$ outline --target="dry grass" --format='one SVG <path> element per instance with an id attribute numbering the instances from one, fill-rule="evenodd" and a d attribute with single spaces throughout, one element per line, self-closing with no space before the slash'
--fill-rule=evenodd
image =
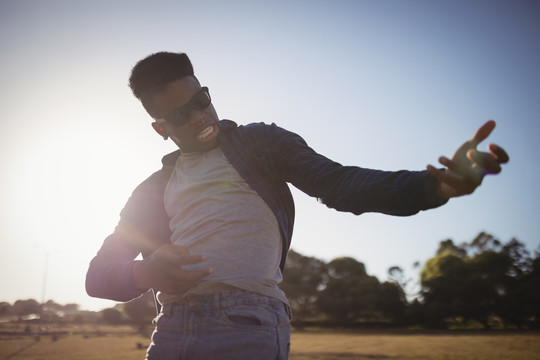
<path id="1" fill-rule="evenodd" d="M 452 360 L 504 360 L 512 359 L 527 360 L 540 359 L 540 334 L 461 334 L 457 333 L 427 334 L 416 334 L 412 333 L 404 334 L 379 334 L 331 332 L 296 332 L 292 335 L 291 360 L 321 360 L 366 359 L 433 360 L 437 359 Z"/>
<path id="2" fill-rule="evenodd" d="M 51 337 L 43 337 L 38 343 L 32 339 L 6 340 L 0 340 L 0 359 L 11 360 L 47 360 L 51 359 L 60 360 L 99 360 L 112 359 L 125 360 L 144 359 L 146 351 L 138 349 L 136 345 L 137 341 L 147 342 L 142 339 L 132 336 L 123 337 L 115 336 L 85 338 L 79 335 L 71 335 L 65 338 L 61 338 L 57 341 L 51 341 Z"/>
<path id="3" fill-rule="evenodd" d="M 383 333 L 377 334 L 361 332 L 312 331 L 308 332 L 293 332 L 290 360 L 323 360 L 378 359 L 429 360 L 433 359 L 500 360 L 504 359 L 529 360 L 540 359 L 540 333 L 513 333 L 505 334 L 497 333 L 465 334 L 459 333 L 421 334 L 407 333 L 401 334 Z M 61 336 L 54 342 L 52 336 L 42 336 L 38 342 L 32 336 L 0 336 L 0 360 L 103 360 L 108 359 L 129 360 L 144 359 L 146 350 L 138 348 L 138 344 L 145 348 L 149 339 L 132 333 L 128 335 L 124 328 L 120 333 L 105 335 L 72 334 Z"/>
<path id="4" fill-rule="evenodd" d="M 47 360 L 51 359 L 60 360 L 96 360 L 115 359 L 122 360 L 143 359 L 145 355 L 145 350 L 149 342 L 149 338 L 138 335 L 132 327 L 126 326 L 109 326 L 85 324 L 76 326 L 64 325 L 56 325 L 48 328 L 49 335 L 36 336 L 24 334 L 24 328 L 14 323 L 9 324 L 2 324 L 1 329 L 5 334 L 0 336 L 0 360 Z M 38 325 L 32 325 L 29 330 L 34 334 L 38 334 Z M 6 335 L 6 333 L 16 331 L 17 335 Z M 140 343 L 142 348 L 137 347 Z"/>

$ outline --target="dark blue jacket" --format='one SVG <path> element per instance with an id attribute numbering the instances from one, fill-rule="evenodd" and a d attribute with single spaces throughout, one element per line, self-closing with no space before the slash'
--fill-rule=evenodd
<path id="1" fill-rule="evenodd" d="M 242 177 L 264 200 L 272 210 L 278 220 L 283 240 L 282 258 L 280 266 L 283 271 L 287 253 L 291 243 L 294 221 L 294 201 L 287 184 L 290 183 L 305 193 L 318 199 L 329 207 L 337 210 L 359 214 L 366 212 L 377 212 L 399 216 L 411 215 L 423 210 L 439 206 L 446 202 L 436 196 L 437 181 L 425 171 L 404 171 L 391 172 L 341 165 L 313 151 L 300 136 L 276 126 L 257 123 L 241 126 L 229 120 L 221 120 L 219 140 L 225 156 Z M 119 301 L 127 301 L 139 296 L 148 290 L 134 287 L 131 275 L 131 269 L 134 259 L 141 253 L 145 258 L 160 246 L 170 242 L 169 220 L 164 207 L 164 190 L 180 153 L 180 150 L 164 156 L 162 169 L 153 174 L 136 188 L 121 213 L 120 220 L 113 234 L 106 238 L 100 250 L 91 262 L 87 273 L 86 288 L 89 295 Z M 314 241 L 328 241 L 328 239 L 314 239 Z"/>

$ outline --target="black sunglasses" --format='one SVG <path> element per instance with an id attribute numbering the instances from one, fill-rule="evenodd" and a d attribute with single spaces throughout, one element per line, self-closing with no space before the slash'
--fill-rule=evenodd
<path id="1" fill-rule="evenodd" d="M 187 103 L 179 107 L 174 110 L 169 114 L 162 119 L 157 119 L 158 123 L 159 122 L 167 121 L 175 126 L 180 126 L 186 124 L 189 120 L 191 111 L 194 110 L 200 111 L 206 109 L 211 103 L 211 98 L 207 87 L 202 87 Z"/>

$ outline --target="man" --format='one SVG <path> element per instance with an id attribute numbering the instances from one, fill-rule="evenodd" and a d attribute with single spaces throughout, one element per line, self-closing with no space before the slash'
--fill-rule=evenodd
<path id="1" fill-rule="evenodd" d="M 113 234 L 106 239 L 89 267 L 86 284 L 89 295 L 126 302 L 152 289 L 157 295 L 160 310 L 147 359 L 286 359 L 289 351 L 290 327 L 290 312 L 285 294 L 278 288 L 291 240 L 294 218 L 294 204 L 287 182 L 310 195 L 318 198 L 329 207 L 357 214 L 374 211 L 394 215 L 409 215 L 445 204 L 449 198 L 472 193 L 486 174 L 500 172 L 500 164 L 509 161 L 506 151 L 492 144 L 487 153 L 475 151 L 477 144 L 489 135 L 496 123 L 490 121 L 480 128 L 473 138 L 460 147 L 452 158 L 440 157 L 444 170 L 428 166 L 427 171 L 408 171 L 388 172 L 341 165 L 315 152 L 297 135 L 275 125 L 257 124 L 238 126 L 232 121 L 218 119 L 208 89 L 199 84 L 187 55 L 163 52 L 151 55 L 135 64 L 130 79 L 130 87 L 154 121 L 151 126 L 164 139 L 171 138 L 180 150 L 163 157 L 163 167 L 136 188 L 122 211 L 120 221 Z M 134 260 L 141 253 L 144 260 Z"/>

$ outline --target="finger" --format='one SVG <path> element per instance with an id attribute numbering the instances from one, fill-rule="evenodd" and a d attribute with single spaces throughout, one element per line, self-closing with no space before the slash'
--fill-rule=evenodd
<path id="1" fill-rule="evenodd" d="M 184 275 L 187 280 L 194 281 L 199 281 L 203 278 L 207 277 L 208 276 L 213 272 L 213 268 L 207 268 L 200 270 L 183 272 L 186 274 Z"/>
<path id="2" fill-rule="evenodd" d="M 206 260 L 206 256 L 202 255 L 191 255 L 186 247 L 169 244 L 160 247 L 161 252 L 160 257 L 161 260 L 168 263 L 174 267 L 179 267 L 185 265 L 195 264 Z"/>
<path id="3" fill-rule="evenodd" d="M 431 165 L 428 165 L 427 168 L 428 173 L 429 173 L 440 181 L 441 181 L 441 177 L 444 170 L 442 170 L 438 169 Z"/>
<path id="4" fill-rule="evenodd" d="M 179 255 L 181 256 L 177 256 L 174 260 L 174 265 L 177 266 L 190 265 L 199 263 L 204 261 L 207 257 L 204 255 Z"/>
<path id="5" fill-rule="evenodd" d="M 467 152 L 467 156 L 470 160 L 474 162 L 474 166 L 471 168 L 477 171 L 482 175 L 489 174 L 496 174 L 501 171 L 501 167 L 495 156 L 491 153 L 481 152 L 475 150 L 471 150 Z"/>
<path id="6" fill-rule="evenodd" d="M 174 292 L 182 293 L 195 286 L 204 278 L 212 273 L 212 268 L 206 268 L 208 269 L 187 272 L 183 271 L 181 273 L 177 273 L 173 275 L 170 285 L 175 288 Z"/>
<path id="7" fill-rule="evenodd" d="M 456 161 L 455 161 L 443 156 L 442 155 L 439 159 L 439 163 L 451 170 L 455 172 L 460 174 L 464 172 L 466 168 L 465 166 L 461 165 Z"/>
<path id="8" fill-rule="evenodd" d="M 477 130 L 471 141 L 475 146 L 488 137 L 495 127 L 496 123 L 492 120 L 489 120 Z"/>
<path id="9" fill-rule="evenodd" d="M 208 276 L 213 272 L 213 268 L 210 267 L 202 269 L 185 271 L 180 269 L 175 269 L 175 271 L 170 272 L 170 276 L 180 283 L 185 282 L 194 281 L 194 280 L 198 281 L 203 278 Z"/>
<path id="10" fill-rule="evenodd" d="M 162 246 L 163 249 L 171 253 L 178 255 L 190 255 L 190 254 L 189 250 L 185 247 L 171 244 L 167 244 Z"/>
<path id="11" fill-rule="evenodd" d="M 451 171 L 443 171 L 445 176 L 454 178 L 461 182 L 466 178 L 470 178 L 474 180 L 471 182 L 480 182 L 481 178 L 484 174 L 477 170 L 475 167 L 471 166 L 473 164 L 463 165 L 456 161 L 447 158 L 443 156 L 439 158 L 439 162 Z"/>
<path id="12" fill-rule="evenodd" d="M 509 156 L 505 150 L 499 146 L 495 144 L 490 144 L 489 147 L 488 147 L 492 154 L 496 157 L 498 162 L 502 164 L 509 162 Z"/>

